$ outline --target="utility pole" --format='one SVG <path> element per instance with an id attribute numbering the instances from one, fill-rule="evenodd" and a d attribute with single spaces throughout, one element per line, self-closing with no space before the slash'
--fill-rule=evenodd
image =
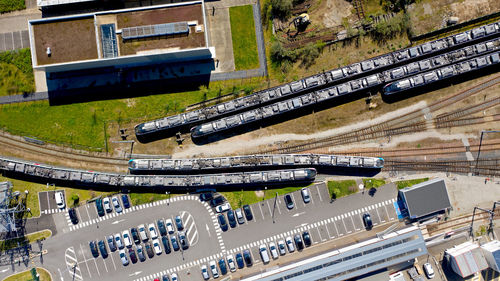
<path id="1" fill-rule="evenodd" d="M 275 216 L 274 218 L 276 206 L 277 202 L 278 192 L 276 192 L 274 204 L 272 215 L 273 223 L 275 223 Z"/>
<path id="2" fill-rule="evenodd" d="M 497 131 L 481 131 L 480 142 L 478 150 L 478 154 L 476 160 L 476 165 L 475 167 L 477 172 L 479 158 L 480 156 L 481 148 L 483 137 L 484 134 L 487 133 L 496 133 L 500 132 L 500 131 L 496 130 Z"/>
<path id="3" fill-rule="evenodd" d="M 482 211 L 486 212 L 490 214 L 490 221 L 489 232 L 492 228 L 492 221 L 494 214 L 494 212 L 490 210 L 485 209 L 478 207 L 474 207 L 473 214 L 470 227 L 470 235 L 473 239 L 474 237 L 473 226 L 476 210 L 478 209 Z"/>

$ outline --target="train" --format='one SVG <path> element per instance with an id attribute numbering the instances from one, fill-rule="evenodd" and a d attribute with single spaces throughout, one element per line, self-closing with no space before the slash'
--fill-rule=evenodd
<path id="1" fill-rule="evenodd" d="M 212 174 L 190 175 L 136 175 L 80 170 L 53 166 L 39 163 L 15 159 L 0 156 L 0 171 L 11 173 L 48 182 L 89 187 L 97 186 L 107 188 L 112 187 L 116 188 L 163 188 L 188 190 L 192 189 L 217 188 L 226 188 L 235 187 L 242 188 L 254 186 L 275 185 L 285 185 L 314 182 L 317 172 L 314 168 L 288 169 Z M 141 191 L 140 189 L 132 191 Z"/>
<path id="2" fill-rule="evenodd" d="M 340 155 L 309 154 L 269 154 L 265 155 L 249 155 L 206 158 L 180 159 L 129 159 L 128 168 L 131 174 L 146 173 L 152 174 L 161 173 L 191 173 L 210 172 L 218 170 L 253 170 L 290 168 L 303 167 L 326 168 L 342 167 L 355 168 L 382 169 L 384 165 L 384 159 L 379 157 L 348 156 Z"/>
<path id="3" fill-rule="evenodd" d="M 235 129 L 271 118 L 275 118 L 280 115 L 290 113 L 294 111 L 336 99 L 346 95 L 350 95 L 383 86 L 389 82 L 396 81 L 404 77 L 426 72 L 433 69 L 438 69 L 446 65 L 461 65 L 462 61 L 500 50 L 500 38 L 496 38 L 491 40 L 462 48 L 451 52 L 439 55 L 382 72 L 327 88 L 315 91 L 302 95 L 258 108 L 198 125 L 191 129 L 191 137 L 194 139 L 204 138 L 223 131 Z"/>
<path id="4" fill-rule="evenodd" d="M 393 52 L 343 67 L 327 71 L 285 84 L 256 92 L 252 94 L 229 101 L 204 108 L 158 119 L 136 125 L 134 129 L 139 141 L 149 135 L 161 133 L 167 134 L 179 132 L 186 128 L 190 128 L 198 124 L 261 106 L 287 98 L 336 84 L 359 77 L 382 71 L 388 68 L 392 68 L 403 63 L 419 60 L 437 54 L 454 49 L 473 42 L 486 40 L 500 33 L 500 22 L 496 22 L 433 41 Z"/>

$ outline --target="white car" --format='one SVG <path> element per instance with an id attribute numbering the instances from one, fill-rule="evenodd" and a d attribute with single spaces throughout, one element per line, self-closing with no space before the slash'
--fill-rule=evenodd
<path id="1" fill-rule="evenodd" d="M 145 229 L 145 225 L 143 224 L 142 224 L 138 226 L 138 228 L 140 236 L 143 241 L 147 241 L 148 239 L 148 237 Z"/>
<path id="2" fill-rule="evenodd" d="M 303 199 L 304 203 L 309 203 L 311 199 L 310 194 L 308 188 L 303 188 L 302 187 L 301 192 Z"/>
<path id="3" fill-rule="evenodd" d="M 172 281 L 178 281 L 178 277 L 176 273 L 172 273 L 171 276 Z"/>
<path id="4" fill-rule="evenodd" d="M 279 240 L 278 243 L 278 250 L 280 254 L 281 255 L 285 255 L 286 253 L 286 249 L 285 242 L 283 240 Z"/>
<path id="5" fill-rule="evenodd" d="M 263 244 L 259 246 L 259 250 L 263 263 L 265 264 L 270 262 L 269 256 L 266 245 Z"/>
<path id="6" fill-rule="evenodd" d="M 231 207 L 229 203 L 227 202 L 223 204 L 216 207 L 216 212 L 220 213 L 225 212 L 231 209 Z"/>
<path id="7" fill-rule="evenodd" d="M 218 278 L 219 276 L 218 270 L 216 264 L 216 262 L 212 260 L 212 261 L 209 262 L 209 266 L 211 270 L 213 277 L 214 278 Z"/>
<path id="8" fill-rule="evenodd" d="M 119 253 L 119 255 L 123 265 L 125 266 L 129 264 L 129 263 L 126 253 L 125 255 L 125 250 L 120 250 Z"/>
<path id="9" fill-rule="evenodd" d="M 175 230 L 174 229 L 173 224 L 171 219 L 166 219 L 168 220 L 165 220 L 166 227 L 168 234 L 173 234 Z"/>
<path id="10" fill-rule="evenodd" d="M 156 229 L 153 223 L 152 223 L 148 225 L 148 229 L 151 237 L 151 239 L 156 239 L 158 237 Z"/>
<path id="11" fill-rule="evenodd" d="M 116 233 L 118 234 L 115 234 L 114 239 L 116 244 L 119 249 L 123 249 L 124 247 L 124 245 L 122 241 L 120 233 Z"/>
<path id="12" fill-rule="evenodd" d="M 157 255 L 160 255 L 162 253 L 162 249 L 161 249 L 159 240 L 157 239 L 155 239 L 152 241 L 154 250 Z"/>
<path id="13" fill-rule="evenodd" d="M 231 272 L 235 272 L 236 270 L 236 266 L 235 264 L 233 255 L 228 255 L 227 257 L 227 261 L 229 268 Z"/>
<path id="14" fill-rule="evenodd" d="M 122 208 L 120 205 L 118 198 L 115 195 L 113 198 L 112 196 L 112 201 L 114 208 L 117 213 L 121 213 L 123 209 Z"/>
<path id="15" fill-rule="evenodd" d="M 288 248 L 289 253 L 291 253 L 295 251 L 294 243 L 291 237 L 286 237 L 285 242 L 286 240 L 286 244 Z"/>
<path id="16" fill-rule="evenodd" d="M 429 279 L 432 279 L 435 275 L 434 271 L 430 263 L 425 263 L 423 266 L 424 271 L 426 275 Z"/>
<path id="17" fill-rule="evenodd" d="M 271 255 L 273 259 L 277 259 L 279 255 L 278 254 L 277 247 L 276 249 L 276 244 L 274 242 L 270 242 L 269 244 L 269 248 L 271 253 Z"/>
<path id="18" fill-rule="evenodd" d="M 207 267 L 206 265 L 202 265 L 201 269 L 201 273 L 204 280 L 206 280 L 210 279 L 210 276 L 208 272 Z"/>
<path id="19" fill-rule="evenodd" d="M 104 197 L 102 201 L 103 203 L 103 205 L 107 213 L 110 213 L 112 210 L 110 202 L 110 199 L 108 197 Z"/>
<path id="20" fill-rule="evenodd" d="M 59 191 L 55 193 L 55 197 L 56 203 L 59 209 L 64 209 L 65 207 L 65 202 L 63 192 Z"/>
<path id="21" fill-rule="evenodd" d="M 129 248 L 132 246 L 132 243 L 129 231 L 128 230 L 124 230 L 122 233 L 123 238 L 125 246 Z"/>

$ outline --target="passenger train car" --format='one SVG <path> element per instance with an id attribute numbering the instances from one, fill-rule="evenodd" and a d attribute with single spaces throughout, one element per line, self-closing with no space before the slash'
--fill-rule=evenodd
<path id="1" fill-rule="evenodd" d="M 485 40 L 500 33 L 500 22 L 482 26 L 451 36 L 383 55 L 336 69 L 304 78 L 300 80 L 254 93 L 250 95 L 205 108 L 159 119 L 136 125 L 135 132 L 138 138 L 156 133 L 173 133 L 198 124 L 247 110 L 307 92 L 330 86 L 347 80 L 380 72 L 388 68 L 397 66 L 401 64 L 417 60 L 457 48 L 475 41 Z"/>
<path id="2" fill-rule="evenodd" d="M 194 175 L 130 175 L 113 173 L 79 170 L 57 167 L 38 163 L 0 157 L 0 169 L 8 173 L 13 173 L 48 181 L 90 187 L 90 186 L 140 188 L 151 188 L 192 189 L 212 187 L 213 188 L 217 187 L 221 188 L 237 186 L 239 188 L 243 188 L 258 185 L 285 184 L 291 184 L 314 181 L 317 171 L 313 168 L 270 170 L 266 171 L 244 172 L 214 174 Z"/>
<path id="3" fill-rule="evenodd" d="M 355 156 L 330 155 L 314 154 L 278 154 L 270 155 L 255 155 L 235 156 L 208 158 L 178 159 L 133 159 L 129 160 L 129 170 L 132 174 L 139 173 L 147 173 L 151 174 L 160 173 L 177 173 L 181 172 L 190 173 L 208 172 L 216 170 L 254 170 L 291 168 L 304 167 L 326 168 L 339 167 L 380 169 L 384 167 L 384 158 Z"/>

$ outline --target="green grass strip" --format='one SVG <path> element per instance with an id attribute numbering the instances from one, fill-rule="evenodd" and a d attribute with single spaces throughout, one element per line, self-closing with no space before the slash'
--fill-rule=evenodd
<path id="1" fill-rule="evenodd" d="M 406 180 L 400 181 L 396 181 L 395 184 L 396 184 L 398 189 L 401 189 L 412 186 L 416 184 L 424 182 L 429 180 L 429 178 L 419 178 L 421 179 Z"/>
<path id="2" fill-rule="evenodd" d="M 236 70 L 253 69 L 258 68 L 259 64 L 254 20 L 253 17 L 253 10 L 251 5 L 247 5 L 245 6 L 229 7 L 231 30 L 235 68 Z"/>

